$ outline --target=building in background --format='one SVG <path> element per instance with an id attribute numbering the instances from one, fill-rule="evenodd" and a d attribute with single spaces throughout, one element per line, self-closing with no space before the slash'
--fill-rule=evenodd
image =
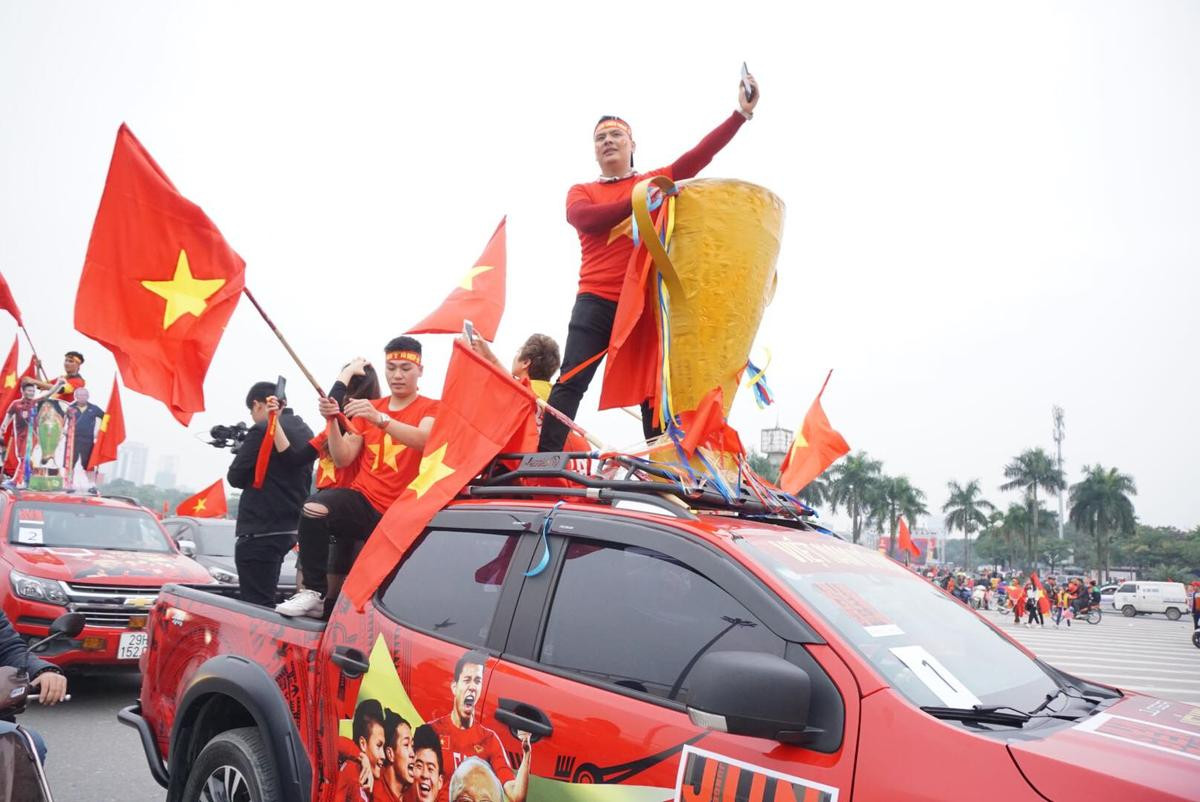
<path id="1" fill-rule="evenodd" d="M 760 444 L 762 452 L 768 459 L 773 467 L 777 470 L 779 469 L 792 441 L 792 431 L 778 426 L 760 431 Z"/>
<path id="2" fill-rule="evenodd" d="M 165 454 L 160 457 L 158 463 L 158 469 L 155 475 L 154 484 L 160 488 L 165 489 L 174 489 L 177 485 L 177 472 L 179 464 L 179 459 L 178 455 L 172 454 Z"/>
<path id="3" fill-rule="evenodd" d="M 145 444 L 127 441 L 119 446 L 116 468 L 113 478 L 129 481 L 136 485 L 145 485 L 148 462 L 148 449 Z"/>

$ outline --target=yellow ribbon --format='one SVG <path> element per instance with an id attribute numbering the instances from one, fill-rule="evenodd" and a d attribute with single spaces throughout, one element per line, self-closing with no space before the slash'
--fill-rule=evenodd
<path id="1" fill-rule="evenodd" d="M 747 388 L 753 387 L 764 375 L 771 362 L 772 358 L 771 352 L 769 348 L 763 348 L 767 358 L 762 366 L 758 371 L 747 379 L 744 385 Z"/>
<path id="2" fill-rule="evenodd" d="M 650 215 L 648 193 L 648 188 L 653 185 L 662 191 L 667 205 L 667 217 L 666 238 L 668 245 L 674 222 L 674 208 L 673 197 L 676 192 L 675 184 L 665 176 L 656 176 L 637 182 L 632 193 L 633 216 L 640 239 L 650 254 L 657 268 L 663 275 L 669 293 L 679 299 L 688 297 L 664 245 L 660 240 Z"/>

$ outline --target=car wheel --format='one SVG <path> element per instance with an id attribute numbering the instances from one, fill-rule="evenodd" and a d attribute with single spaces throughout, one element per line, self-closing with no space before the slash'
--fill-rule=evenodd
<path id="1" fill-rule="evenodd" d="M 1133 617 L 1137 615 L 1135 608 L 1131 605 L 1124 605 L 1122 608 L 1122 614 L 1126 617 Z"/>
<path id="2" fill-rule="evenodd" d="M 280 794 L 272 759 L 257 728 L 249 727 L 227 731 L 219 734 L 207 743 L 192 766 L 182 798 L 185 802 L 279 802 Z"/>
<path id="3" fill-rule="evenodd" d="M 1176 621 L 1180 619 L 1181 613 L 1178 609 L 1174 608 L 1169 608 L 1165 611 L 1168 619 L 1172 621 Z"/>

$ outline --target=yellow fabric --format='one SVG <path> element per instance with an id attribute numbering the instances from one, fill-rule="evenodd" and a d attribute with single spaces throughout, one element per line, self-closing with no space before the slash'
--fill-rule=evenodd
<path id="1" fill-rule="evenodd" d="M 548 400 L 552 385 L 549 381 L 541 380 L 534 380 L 530 379 L 530 385 L 531 389 L 540 400 L 544 401 Z"/>

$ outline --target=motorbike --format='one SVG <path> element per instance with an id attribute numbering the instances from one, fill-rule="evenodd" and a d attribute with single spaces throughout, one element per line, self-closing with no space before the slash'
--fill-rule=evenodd
<path id="1" fill-rule="evenodd" d="M 1200 649 L 1200 627 L 1197 627 L 1194 631 L 1192 637 L 1193 645 Z"/>
<path id="2" fill-rule="evenodd" d="M 29 732 L 17 724 L 14 731 L 0 736 L 0 800 L 7 802 L 54 802 L 33 738 Z M 6 666 L 0 668 L 0 718 L 7 719 L 24 712 L 28 702 L 39 698 L 32 687 L 30 674 L 23 668 Z M 86 622 L 82 613 L 70 612 L 60 616 L 50 624 L 50 635 L 30 645 L 30 652 L 36 652 L 55 640 L 76 637 L 82 630 Z M 71 699 L 68 694 L 63 701 Z"/>

